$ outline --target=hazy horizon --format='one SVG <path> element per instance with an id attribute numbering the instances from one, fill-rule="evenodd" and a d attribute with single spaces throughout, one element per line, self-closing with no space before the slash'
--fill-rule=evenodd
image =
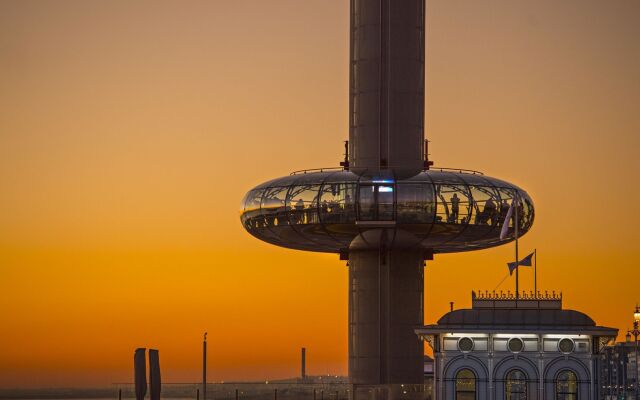
<path id="1" fill-rule="evenodd" d="M 246 233 L 239 222 L 239 204 L 245 192 L 261 182 L 307 168 L 338 166 L 348 134 L 348 91 L 349 1 L 343 0 L 126 1 L 90 2 L 78 0 L 0 0 L 0 388 L 94 386 L 132 379 L 133 352 L 136 347 L 159 348 L 163 380 L 199 381 L 202 333 L 209 331 L 209 380 L 273 379 L 297 375 L 300 346 L 308 349 L 308 374 L 347 374 L 347 268 L 337 255 L 308 253 L 269 246 Z M 634 276 L 640 256 L 636 233 L 640 218 L 633 205 L 639 194 L 640 148 L 640 1 L 601 2 L 594 0 L 516 2 L 505 0 L 427 0 L 426 134 L 436 166 L 474 169 L 518 185 L 530 194 L 536 206 L 536 223 L 520 244 L 522 254 L 538 248 L 539 288 L 564 292 L 564 307 L 585 312 L 600 325 L 617 327 L 623 335 L 631 327 L 633 307 L 640 300 Z M 492 290 L 507 274 L 506 263 L 513 259 L 513 245 L 488 250 L 437 256 L 425 269 L 425 323 L 436 322 L 454 300 L 456 308 L 470 307 L 471 290 Z M 532 271 L 522 269 L 521 289 L 532 289 Z M 512 278 L 498 288 L 514 290 Z"/>

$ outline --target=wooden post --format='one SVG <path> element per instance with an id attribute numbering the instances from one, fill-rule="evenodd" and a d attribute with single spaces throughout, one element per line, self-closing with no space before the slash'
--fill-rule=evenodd
<path id="1" fill-rule="evenodd" d="M 277 388 L 275 388 L 274 391 L 274 400 L 277 400 L 278 398 Z"/>
<path id="2" fill-rule="evenodd" d="M 239 400 L 239 391 L 236 387 L 235 392 L 235 399 L 238 400 Z"/>
<path id="3" fill-rule="evenodd" d="M 199 391 L 200 393 L 199 389 L 196 389 L 196 400 L 199 400 Z"/>
<path id="4" fill-rule="evenodd" d="M 119 389 L 118 396 L 118 400 L 122 400 L 122 389 Z"/>
<path id="5" fill-rule="evenodd" d="M 207 382 L 207 373 L 206 369 L 207 365 L 207 332 L 205 332 L 203 338 L 203 360 L 202 371 L 203 375 L 202 379 L 203 399 L 204 400 L 206 400 Z"/>

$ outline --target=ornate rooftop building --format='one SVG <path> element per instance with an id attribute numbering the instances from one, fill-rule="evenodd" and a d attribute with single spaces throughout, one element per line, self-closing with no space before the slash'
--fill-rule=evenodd
<path id="1" fill-rule="evenodd" d="M 581 312 L 562 308 L 562 294 L 521 294 L 517 300 L 512 293 L 472 292 L 472 309 L 454 310 L 446 314 L 434 325 L 428 325 L 415 330 L 419 337 L 428 342 L 433 350 L 435 361 L 433 399 L 489 399 L 493 400 L 510 399 L 524 400 L 529 399 L 585 400 L 598 398 L 598 364 L 600 351 L 617 336 L 617 329 L 599 326 L 587 315 Z"/>

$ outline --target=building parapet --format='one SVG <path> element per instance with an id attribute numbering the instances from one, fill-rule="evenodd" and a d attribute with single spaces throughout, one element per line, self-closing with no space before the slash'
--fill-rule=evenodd
<path id="1" fill-rule="evenodd" d="M 544 291 L 544 293 L 539 291 L 534 293 L 533 291 L 527 292 L 521 292 L 517 297 L 515 293 L 509 291 L 505 292 L 501 291 L 472 291 L 472 309 L 502 308 L 535 309 L 562 309 L 562 293 Z"/>

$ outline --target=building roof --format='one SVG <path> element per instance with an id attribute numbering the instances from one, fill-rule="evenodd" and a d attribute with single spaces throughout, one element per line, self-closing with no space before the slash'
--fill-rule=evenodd
<path id="1" fill-rule="evenodd" d="M 584 328 L 595 327 L 595 321 L 582 312 L 572 310 L 552 309 L 512 309 L 488 308 L 486 309 L 462 309 L 453 311 L 446 314 L 438 320 L 438 326 L 445 328 L 467 327 L 490 327 L 495 328 L 502 327 L 507 328 L 511 327 L 526 328 L 530 327 L 535 328 L 573 327 L 578 328 Z"/>
<path id="2" fill-rule="evenodd" d="M 613 328 L 597 326 L 594 320 L 582 312 L 562 308 L 562 295 L 543 295 L 522 296 L 517 299 L 512 294 L 500 295 L 484 293 L 477 294 L 473 292 L 472 297 L 472 308 L 453 310 L 444 315 L 433 325 L 428 325 L 415 331 L 419 334 L 439 333 L 456 331 L 467 332 L 553 332 L 560 333 L 572 332 L 602 336 L 617 336 L 617 329 Z"/>

